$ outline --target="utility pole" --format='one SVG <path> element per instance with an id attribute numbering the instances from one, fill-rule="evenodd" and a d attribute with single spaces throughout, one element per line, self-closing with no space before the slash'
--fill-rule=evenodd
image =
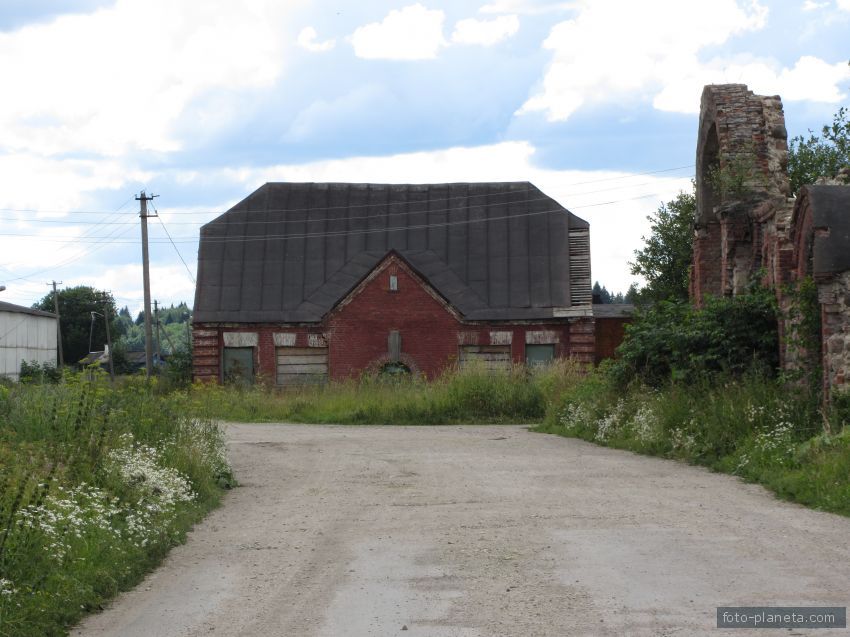
<path id="1" fill-rule="evenodd" d="M 160 324 L 158 312 L 158 301 L 154 299 L 154 313 L 156 329 L 156 346 L 157 360 L 160 365 L 162 361 L 161 348 L 161 339 Z"/>
<path id="2" fill-rule="evenodd" d="M 149 379 L 153 372 L 153 365 L 151 311 L 150 284 L 148 238 L 147 221 L 148 217 L 147 208 L 147 202 L 153 199 L 156 195 L 146 196 L 145 191 L 141 191 L 140 196 L 135 197 L 140 203 L 140 210 L 143 266 L 145 344 L 146 366 L 146 374 Z"/>
<path id="3" fill-rule="evenodd" d="M 60 316 L 59 307 L 59 302 L 57 286 L 63 283 L 54 281 L 48 285 L 52 285 L 54 296 L 54 305 L 56 317 L 57 335 L 58 358 L 60 369 L 64 367 L 64 359 L 62 341 Z"/>
<path id="4" fill-rule="evenodd" d="M 108 360 L 110 376 L 111 380 L 114 382 L 115 378 L 114 363 L 113 361 L 114 357 L 113 345 L 112 344 L 110 332 L 110 323 L 109 300 L 108 298 L 104 298 L 104 315 L 106 331 L 108 354 Z"/>

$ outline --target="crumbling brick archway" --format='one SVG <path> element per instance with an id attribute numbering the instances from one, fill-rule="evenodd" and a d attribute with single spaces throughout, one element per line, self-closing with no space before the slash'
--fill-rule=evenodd
<path id="1" fill-rule="evenodd" d="M 705 295 L 732 295 L 742 292 L 758 269 L 762 244 L 762 217 L 766 207 L 783 205 L 790 189 L 787 174 L 787 137 L 781 100 L 777 97 L 756 96 L 743 84 L 707 85 L 702 95 L 696 157 L 696 207 L 693 263 L 691 273 L 691 298 L 699 306 Z"/>

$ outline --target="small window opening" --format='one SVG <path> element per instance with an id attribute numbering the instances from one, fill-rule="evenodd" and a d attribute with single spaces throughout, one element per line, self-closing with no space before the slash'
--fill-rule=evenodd
<path id="1" fill-rule="evenodd" d="M 392 291 L 398 291 L 398 277 L 395 275 L 390 275 L 389 280 L 389 290 Z"/>

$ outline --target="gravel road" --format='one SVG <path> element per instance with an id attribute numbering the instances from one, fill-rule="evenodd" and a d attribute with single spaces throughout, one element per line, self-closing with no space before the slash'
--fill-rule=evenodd
<path id="1" fill-rule="evenodd" d="M 144 583 L 72 632 L 77 637 L 267 636 L 308 637 L 410 636 L 445 637 L 621 635 L 847 635 L 846 630 L 720 630 L 715 628 L 716 606 L 847 606 L 850 595 L 850 520 L 777 501 L 762 488 L 686 465 L 598 447 L 579 441 L 532 433 L 519 426 L 372 427 L 239 424 L 228 426 L 230 457 L 241 484 Z"/>

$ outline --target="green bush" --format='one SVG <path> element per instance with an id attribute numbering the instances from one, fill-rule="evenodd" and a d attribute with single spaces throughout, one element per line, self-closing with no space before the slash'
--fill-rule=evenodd
<path id="1" fill-rule="evenodd" d="M 657 388 L 671 380 L 691 382 L 717 375 L 736 377 L 755 371 L 764 374 L 774 374 L 778 364 L 778 335 L 775 297 L 771 291 L 761 289 L 752 293 L 729 298 L 707 298 L 703 308 L 694 308 L 686 303 L 662 302 L 639 312 L 632 324 L 627 326 L 626 338 L 617 351 L 618 357 L 609 371 L 621 387 L 635 380 Z"/>
<path id="2" fill-rule="evenodd" d="M 53 364 L 48 362 L 40 363 L 34 360 L 30 362 L 22 361 L 19 378 L 20 382 L 26 384 L 54 384 L 59 382 L 62 377 L 62 372 Z"/>

